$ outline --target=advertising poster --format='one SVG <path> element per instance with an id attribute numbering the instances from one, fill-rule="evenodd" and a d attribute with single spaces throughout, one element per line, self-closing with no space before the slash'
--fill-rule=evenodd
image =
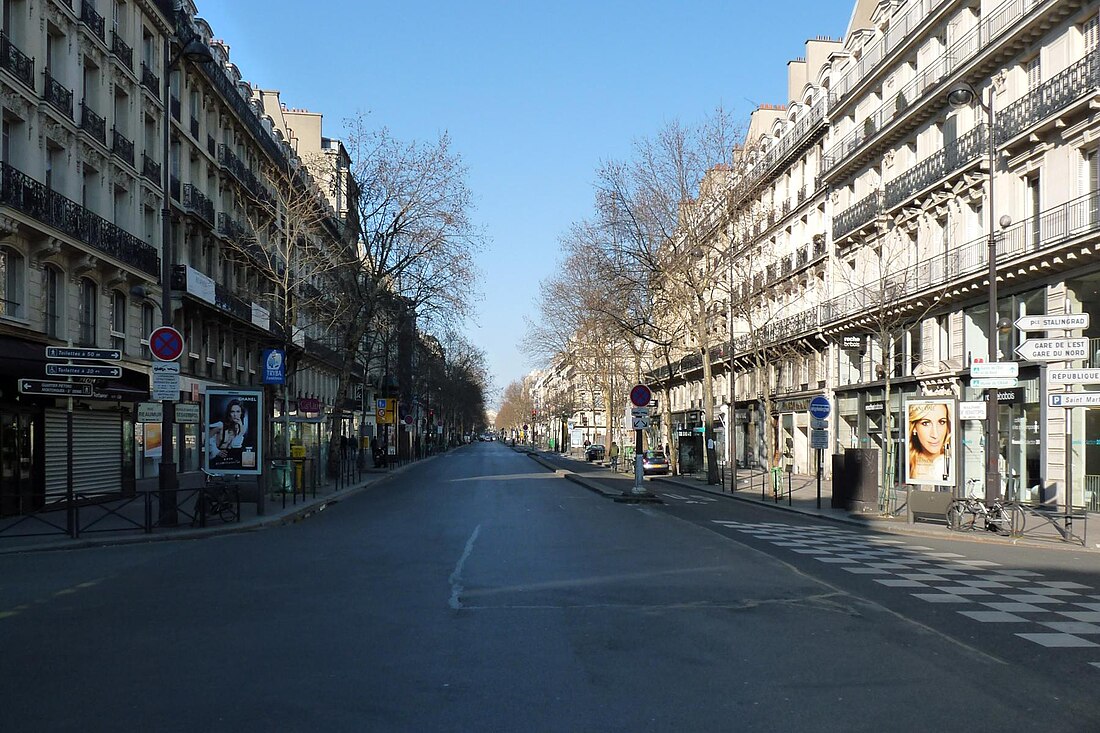
<path id="1" fill-rule="evenodd" d="M 222 389 L 209 388 L 205 397 L 205 435 L 204 468 L 215 473 L 259 475 L 262 469 L 262 458 L 261 453 L 263 426 L 261 420 L 262 412 L 262 392 L 255 390 L 226 388 Z"/>
<path id="2" fill-rule="evenodd" d="M 953 437 L 956 431 L 956 413 L 954 400 L 950 398 L 927 398 L 907 401 L 904 406 L 907 434 L 904 462 L 906 483 L 952 487 L 956 485 L 953 449 Z"/>

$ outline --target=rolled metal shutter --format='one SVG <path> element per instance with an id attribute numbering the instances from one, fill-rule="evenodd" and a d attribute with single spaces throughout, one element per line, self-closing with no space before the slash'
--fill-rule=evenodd
<path id="1" fill-rule="evenodd" d="M 73 479 L 74 491 L 118 491 L 121 487 L 121 460 L 122 442 L 121 413 L 115 412 L 81 410 L 73 412 Z M 46 495 L 54 497 L 64 496 L 66 491 L 68 456 L 66 414 L 65 410 L 46 410 Z"/>

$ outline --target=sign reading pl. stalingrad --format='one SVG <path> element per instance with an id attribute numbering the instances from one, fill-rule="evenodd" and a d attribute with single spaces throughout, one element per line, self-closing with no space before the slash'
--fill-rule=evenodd
<path id="1" fill-rule="evenodd" d="M 1088 313 L 1079 313 L 1077 314 L 1049 315 L 1023 316 L 1015 321 L 1016 328 L 1023 331 L 1064 330 L 1071 330 L 1087 328 L 1090 322 Z"/>

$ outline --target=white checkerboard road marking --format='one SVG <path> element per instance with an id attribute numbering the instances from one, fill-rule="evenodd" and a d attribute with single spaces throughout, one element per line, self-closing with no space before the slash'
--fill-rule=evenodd
<path id="1" fill-rule="evenodd" d="M 1017 637 L 1047 648 L 1100 648 L 1100 595 L 1091 587 L 1076 582 L 1047 580 L 1039 572 L 1006 568 L 993 561 L 968 559 L 956 553 L 938 552 L 926 546 L 908 543 L 902 539 L 863 536 L 860 532 L 834 527 L 797 526 L 773 522 L 751 524 L 724 520 L 713 520 L 718 524 L 857 575 L 865 575 L 878 584 L 907 591 L 914 597 L 930 603 L 959 606 L 958 613 L 978 623 L 1010 624 L 1035 630 L 1014 633 Z M 1088 664 L 1100 669 L 1099 661 Z"/>

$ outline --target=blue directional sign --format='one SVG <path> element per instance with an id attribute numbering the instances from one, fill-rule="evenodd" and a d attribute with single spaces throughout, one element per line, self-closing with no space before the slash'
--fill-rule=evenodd
<path id="1" fill-rule="evenodd" d="M 828 417 L 831 411 L 831 405 L 829 399 L 820 395 L 813 398 L 810 403 L 809 408 L 810 415 L 815 418 L 824 419 Z"/>

